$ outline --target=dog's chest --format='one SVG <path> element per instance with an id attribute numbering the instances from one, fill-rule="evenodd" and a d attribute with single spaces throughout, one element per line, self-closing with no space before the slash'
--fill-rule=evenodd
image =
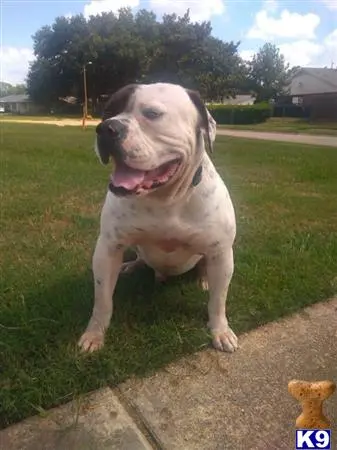
<path id="1" fill-rule="evenodd" d="M 204 240 L 204 233 L 202 228 L 199 228 L 198 224 L 193 223 L 180 212 L 171 209 L 170 211 L 158 211 L 154 210 L 150 212 L 139 210 L 132 214 L 127 214 L 116 226 L 117 235 L 122 243 L 127 246 L 135 246 L 142 247 L 150 252 L 157 251 L 165 255 L 181 254 L 185 255 L 199 253 L 201 245 Z"/>
<path id="2" fill-rule="evenodd" d="M 169 253 L 176 251 L 182 248 L 186 248 L 187 244 L 178 239 L 172 238 L 168 239 L 162 239 L 155 242 L 154 241 L 154 245 L 164 252 Z"/>
<path id="3" fill-rule="evenodd" d="M 184 239 L 165 237 L 142 238 L 136 239 L 135 245 L 137 248 L 137 253 L 148 265 L 161 274 L 172 275 L 180 274 L 186 272 L 195 266 L 202 256 L 199 251 L 200 250 L 195 237 L 191 236 L 190 242 L 186 236 Z"/>
<path id="4" fill-rule="evenodd" d="M 150 248 L 155 248 L 165 253 L 182 252 L 191 252 L 195 251 L 199 248 L 201 239 L 200 240 L 196 232 L 179 226 L 165 227 L 158 227 L 149 225 L 142 228 L 136 227 L 135 231 L 131 231 L 128 237 L 129 245 L 133 245 Z"/>
<path id="5" fill-rule="evenodd" d="M 125 245 L 156 248 L 162 252 L 167 253 L 179 252 L 197 254 L 203 253 L 216 230 L 218 221 L 218 213 L 210 200 L 206 201 L 203 197 L 199 196 L 195 199 L 191 198 L 183 204 L 176 206 L 164 207 L 148 204 L 142 204 L 136 203 L 127 205 L 121 212 L 114 213 L 114 225 L 117 236 Z"/>

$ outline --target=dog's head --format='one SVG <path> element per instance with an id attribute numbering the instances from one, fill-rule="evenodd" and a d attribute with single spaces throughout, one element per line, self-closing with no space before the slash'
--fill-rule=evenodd
<path id="1" fill-rule="evenodd" d="M 96 151 L 100 158 L 102 163 L 107 164 L 111 157 L 114 161 L 115 169 L 108 188 L 116 195 L 146 195 L 160 191 L 167 191 L 171 196 L 173 191 L 181 190 L 186 183 L 190 184 L 191 180 L 203 157 L 206 145 L 211 152 L 216 132 L 216 123 L 209 113 L 197 92 L 184 89 L 180 86 L 166 83 L 158 83 L 146 85 L 128 85 L 113 94 L 106 105 L 102 120 L 96 129 Z"/>

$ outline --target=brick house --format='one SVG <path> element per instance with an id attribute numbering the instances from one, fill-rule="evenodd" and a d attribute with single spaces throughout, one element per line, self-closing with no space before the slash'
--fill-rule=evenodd
<path id="1" fill-rule="evenodd" d="M 288 87 L 288 94 L 280 99 L 282 104 L 290 104 L 297 105 L 308 111 L 310 119 L 315 120 L 324 119 L 326 120 L 337 121 L 337 69 L 319 68 L 300 68 L 293 76 Z"/>

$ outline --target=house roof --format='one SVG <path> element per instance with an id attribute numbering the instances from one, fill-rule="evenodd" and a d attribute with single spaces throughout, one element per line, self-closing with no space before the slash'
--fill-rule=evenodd
<path id="1" fill-rule="evenodd" d="M 289 88 L 290 90 L 290 95 L 299 96 L 309 94 L 316 94 L 337 92 L 337 69 L 319 68 L 302 68 L 296 73 L 295 73 L 290 82 Z"/>
<path id="2" fill-rule="evenodd" d="M 28 95 L 24 94 L 18 94 L 16 95 L 11 95 L 0 98 L 0 103 L 22 103 L 29 102 L 30 100 Z"/>

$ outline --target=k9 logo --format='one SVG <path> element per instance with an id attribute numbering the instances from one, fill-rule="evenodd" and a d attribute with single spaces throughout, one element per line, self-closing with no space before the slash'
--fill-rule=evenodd
<path id="1" fill-rule="evenodd" d="M 320 449 L 329 450 L 331 449 L 331 430 L 324 430 L 320 429 L 316 430 L 298 429 L 296 432 L 296 450 L 308 449 L 312 449 L 316 450 Z"/>

